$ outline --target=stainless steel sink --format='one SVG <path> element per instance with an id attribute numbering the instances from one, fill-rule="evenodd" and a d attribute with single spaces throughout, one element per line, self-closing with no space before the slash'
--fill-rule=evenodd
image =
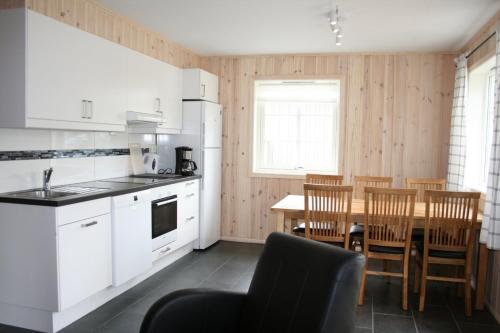
<path id="1" fill-rule="evenodd" d="M 59 198 L 72 195 L 79 194 L 75 192 L 60 191 L 52 190 L 30 190 L 28 191 L 24 191 L 15 193 L 11 193 L 10 195 L 18 197 L 36 198 L 39 199 L 50 199 Z"/>

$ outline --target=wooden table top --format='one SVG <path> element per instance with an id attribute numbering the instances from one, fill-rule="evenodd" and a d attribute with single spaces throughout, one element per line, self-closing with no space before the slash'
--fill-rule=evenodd
<path id="1" fill-rule="evenodd" d="M 294 214 L 303 214 L 304 210 L 304 195 L 288 195 L 270 208 L 272 212 L 282 212 Z M 351 211 L 352 217 L 360 216 L 364 215 L 364 199 L 353 199 L 352 204 Z M 414 220 L 421 220 L 425 219 L 425 202 L 416 202 L 415 205 Z M 477 221 L 480 225 L 482 221 L 482 214 L 478 213 Z"/>

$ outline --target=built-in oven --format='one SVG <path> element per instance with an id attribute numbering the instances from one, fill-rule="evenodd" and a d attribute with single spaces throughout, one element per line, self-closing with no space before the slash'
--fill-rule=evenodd
<path id="1" fill-rule="evenodd" d="M 151 202 L 152 206 L 152 251 L 156 250 L 176 240 L 177 236 L 177 195 L 172 195 L 170 196 L 155 200 Z"/>

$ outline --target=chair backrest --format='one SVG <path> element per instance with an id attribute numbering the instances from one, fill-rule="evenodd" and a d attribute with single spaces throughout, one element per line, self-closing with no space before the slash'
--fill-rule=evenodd
<path id="1" fill-rule="evenodd" d="M 365 192 L 364 226 L 365 224 L 364 242 L 365 254 L 371 245 L 393 247 L 404 247 L 409 251 L 410 247 L 415 205 L 416 189 L 389 189 L 370 187 L 366 187 Z"/>
<path id="2" fill-rule="evenodd" d="M 407 177 L 406 180 L 406 188 L 412 188 L 417 189 L 417 193 L 416 202 L 424 202 L 424 194 L 425 190 L 446 190 L 446 179 L 417 178 L 411 178 Z"/>
<path id="3" fill-rule="evenodd" d="M 307 183 L 315 184 L 336 185 L 342 185 L 343 183 L 343 176 L 341 175 L 334 175 L 314 174 L 306 174 L 305 181 Z"/>
<path id="4" fill-rule="evenodd" d="M 393 177 L 365 176 L 354 176 L 353 180 L 354 190 L 354 198 L 359 199 L 364 199 L 364 189 L 367 187 L 391 188 L 393 183 Z"/>
<path id="5" fill-rule="evenodd" d="M 273 333 L 278 332 L 301 333 L 353 332 L 361 274 L 364 264 L 364 257 L 360 254 L 327 244 L 281 233 L 272 233 L 267 239 L 264 249 L 256 268 L 241 315 L 239 333 Z"/>
<path id="6" fill-rule="evenodd" d="M 308 184 L 304 184 L 305 230 L 306 238 L 312 239 L 320 241 L 343 243 L 344 248 L 349 249 L 349 232 L 351 224 L 352 186 L 336 186 L 316 184 Z"/>
<path id="7" fill-rule="evenodd" d="M 475 236 L 473 229 L 474 223 L 477 223 L 477 218 L 480 194 L 479 192 L 463 192 L 443 191 L 427 190 L 425 192 L 426 214 L 424 240 L 424 248 L 435 250 L 465 252 L 472 249 Z"/>

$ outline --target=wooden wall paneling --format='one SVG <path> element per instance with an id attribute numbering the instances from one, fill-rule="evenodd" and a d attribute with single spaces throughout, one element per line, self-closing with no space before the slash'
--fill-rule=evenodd
<path id="1" fill-rule="evenodd" d="M 363 55 L 359 54 L 323 55 L 293 55 L 222 57 L 208 57 L 201 60 L 202 67 L 218 75 L 220 82 L 220 100 L 223 107 L 223 157 L 222 230 L 223 236 L 235 239 L 264 240 L 275 227 L 275 215 L 270 212 L 270 207 L 285 195 L 302 193 L 303 180 L 293 179 L 250 177 L 251 115 L 253 82 L 254 76 L 293 76 L 298 78 L 311 76 L 342 75 L 346 93 L 342 95 L 345 106 L 345 114 L 342 120 L 344 132 L 341 137 L 340 151 L 343 156 L 340 160 L 340 169 L 347 182 L 352 174 L 386 175 L 395 177 L 395 184 L 400 185 L 406 176 L 446 177 L 447 147 L 454 73 L 453 54 Z M 434 147 L 421 148 L 418 137 L 426 134 L 425 145 L 432 142 Z"/>

